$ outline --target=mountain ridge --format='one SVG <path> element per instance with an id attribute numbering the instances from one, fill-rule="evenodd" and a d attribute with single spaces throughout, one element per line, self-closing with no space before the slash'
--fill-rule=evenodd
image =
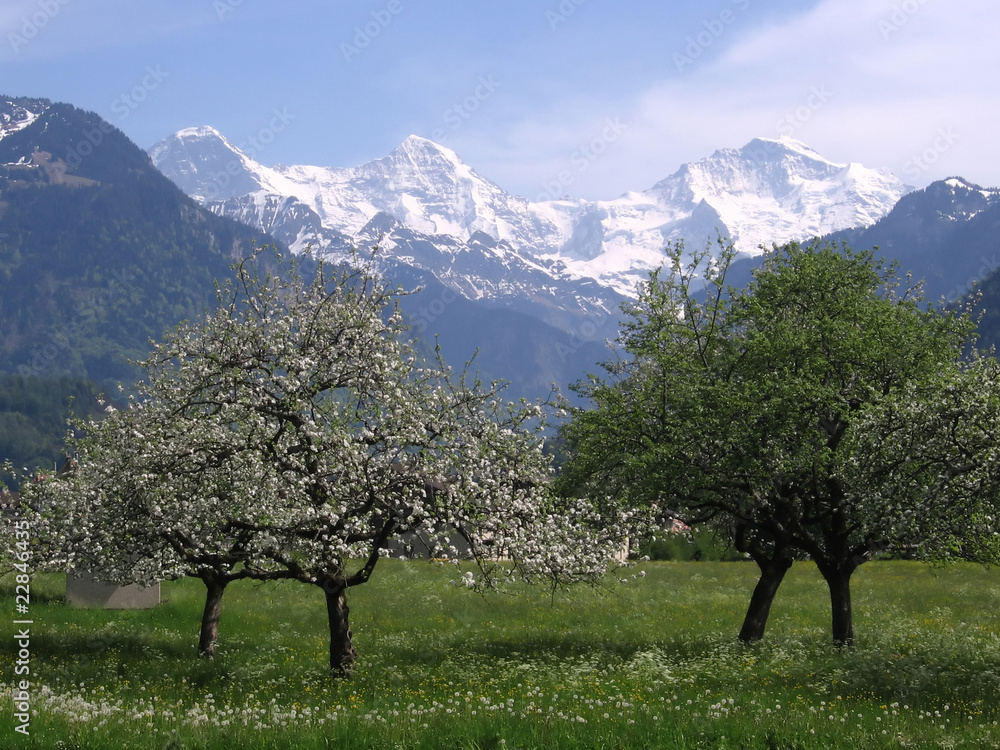
<path id="1" fill-rule="evenodd" d="M 824 236 L 823 240 L 834 244 L 845 243 L 855 249 L 874 249 L 877 255 L 898 264 L 901 274 L 911 273 L 914 283 L 919 282 L 924 300 L 929 304 L 963 305 L 977 289 L 990 290 L 980 307 L 986 311 L 987 345 L 1000 344 L 1000 255 L 997 244 L 1000 233 L 1000 188 L 986 188 L 959 177 L 950 177 L 909 193 L 901 198 L 888 214 L 870 226 L 840 231 Z M 761 257 L 737 258 L 731 268 L 726 280 L 738 289 L 749 283 L 753 270 L 761 264 Z"/>
<path id="2" fill-rule="evenodd" d="M 66 104 L 46 102 L 25 109 L 23 100 L 0 99 L 0 122 L 9 124 L 0 143 L 0 315 L 4 321 L 4 336 L 0 338 L 0 373 L 49 378 L 72 376 L 100 382 L 103 389 L 113 390 L 118 381 L 126 387 L 142 374 L 126 360 L 144 359 L 150 342 L 184 319 L 194 319 L 215 305 L 215 284 L 232 277 L 231 264 L 265 244 L 286 248 L 280 237 L 257 230 L 198 205 L 155 167 L 147 153 L 97 115 Z M 376 213 L 355 237 L 347 238 L 320 226 L 316 213 L 296 199 L 255 192 L 248 197 L 247 212 L 269 211 L 269 223 L 280 223 L 294 241 L 316 226 L 325 240 L 376 258 L 389 283 L 422 292 L 403 296 L 399 307 L 429 357 L 438 342 L 448 362 L 457 365 L 472 360 L 472 370 L 485 380 L 507 380 L 510 398 L 545 398 L 554 382 L 567 383 L 577 379 L 600 357 L 604 339 L 577 341 L 568 332 L 567 316 L 586 320 L 587 312 L 526 297 L 517 283 L 525 274 L 508 272 L 519 260 L 509 246 L 477 231 L 465 242 L 443 236 L 429 238 L 405 227 L 386 213 Z M 479 290 L 468 283 L 470 260 L 477 260 L 490 285 Z M 432 263 L 449 282 L 464 289 L 459 295 L 421 268 Z M 389 257 L 390 246 L 412 262 L 405 263 Z M 240 171 L 221 164 L 229 179 Z M 546 317 L 565 323 L 563 328 L 544 322 Z"/>
<path id="3" fill-rule="evenodd" d="M 264 166 L 248 158 L 213 128 L 182 129 L 149 149 L 154 163 L 198 201 L 225 215 L 235 210 L 260 228 L 269 231 L 268 216 L 249 217 L 247 205 L 276 201 L 275 195 L 294 199 L 316 215 L 309 231 L 297 238 L 283 238 L 300 252 L 307 237 L 322 249 L 325 231 L 351 239 L 379 213 L 386 213 L 407 228 L 428 237 L 449 236 L 465 243 L 478 231 L 510 245 L 524 267 L 542 268 L 557 282 L 588 279 L 607 289 L 613 298 L 631 297 L 639 280 L 662 263 L 662 246 L 682 239 L 699 245 L 721 234 L 732 238 L 743 251 L 754 255 L 762 242 L 802 239 L 875 221 L 911 188 L 884 171 L 827 161 L 800 142 L 786 137 L 777 140 L 755 139 L 741 149 L 720 149 L 707 158 L 685 165 L 647 190 L 604 201 L 565 199 L 533 202 L 507 193 L 463 162 L 454 151 L 419 136 L 409 136 L 387 156 L 354 167 Z M 223 161 L 233 172 L 222 189 L 219 177 Z M 760 197 L 761 186 L 768 188 L 768 196 Z"/>

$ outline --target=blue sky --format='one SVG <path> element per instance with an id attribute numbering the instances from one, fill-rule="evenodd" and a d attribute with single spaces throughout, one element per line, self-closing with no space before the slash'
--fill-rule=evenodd
<path id="1" fill-rule="evenodd" d="M 0 94 L 42 97 L 96 111 L 145 148 L 182 127 L 211 124 L 237 144 L 254 144 L 260 162 L 346 166 L 383 156 L 411 133 L 447 144 L 478 171 L 511 192 L 538 198 L 559 174 L 570 173 L 563 192 L 590 199 L 615 197 L 627 190 L 641 190 L 720 147 L 739 147 L 755 136 L 791 135 L 833 160 L 889 169 L 913 186 L 956 174 L 987 186 L 1000 186 L 1000 82 L 1000 14 L 994 0 L 710 0 L 695 3 L 655 0 L 249 0 L 4 0 L 0 13 Z"/>

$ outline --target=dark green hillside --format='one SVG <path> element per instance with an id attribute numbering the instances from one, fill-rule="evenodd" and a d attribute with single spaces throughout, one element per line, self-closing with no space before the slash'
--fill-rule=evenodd
<path id="1" fill-rule="evenodd" d="M 248 254 L 254 245 L 274 244 L 267 236 L 202 209 L 154 168 L 145 152 L 95 114 L 43 99 L 0 99 L 0 122 L 24 122 L 25 111 L 39 116 L 25 128 L 0 137 L 0 460 L 11 459 L 17 467 L 50 467 L 61 459 L 67 417 L 96 415 L 98 393 L 114 393 L 118 381 L 128 387 L 140 373 L 126 361 L 146 356 L 150 339 L 160 339 L 165 330 L 215 304 L 215 281 L 230 276 L 233 261 Z"/>
<path id="2" fill-rule="evenodd" d="M 975 287 L 978 296 L 974 304 L 976 309 L 981 316 L 978 328 L 980 337 L 978 342 L 979 348 L 988 350 L 992 347 L 1000 350 L 1000 271 L 995 271 Z"/>
<path id="3" fill-rule="evenodd" d="M 158 175 L 144 152 L 128 139 L 126 135 L 96 114 L 62 103 L 49 104 L 46 100 L 21 99 L 27 108 L 49 105 L 30 126 L 9 135 L 0 140 L 0 164 L 13 164 L 37 150 L 50 153 L 54 159 L 66 164 L 68 174 L 106 183 L 119 183 L 150 176 L 150 170 Z"/>
<path id="4" fill-rule="evenodd" d="M 901 273 L 911 273 L 914 281 L 924 281 L 924 300 L 934 305 L 943 298 L 950 304 L 964 304 L 972 287 L 983 293 L 979 303 L 983 316 L 979 327 L 981 348 L 1000 344 L 1000 197 L 1000 190 L 982 188 L 957 178 L 935 182 L 927 187 L 904 196 L 887 215 L 870 227 L 852 229 L 829 235 L 823 239 L 832 242 L 844 242 L 857 249 L 877 248 L 878 255 L 898 262 Z M 759 257 L 741 258 L 733 264 L 726 279 L 736 288 L 744 288 L 763 259 Z"/>
<path id="5" fill-rule="evenodd" d="M 0 357 L 0 372 L 37 376 L 75 376 L 107 384 L 132 381 L 136 374 L 125 359 L 140 357 L 148 350 L 148 341 L 185 318 L 196 316 L 214 302 L 214 282 L 229 275 L 232 261 L 247 254 L 254 243 L 270 243 L 266 236 L 201 209 L 154 168 L 144 152 L 97 116 L 64 104 L 50 106 L 33 124 L 0 140 Z"/>
<path id="6" fill-rule="evenodd" d="M 935 303 L 943 298 L 950 301 L 961 298 L 973 284 L 1000 267 L 1000 238 L 996 232 L 1000 223 L 1000 197 L 995 190 L 982 188 L 958 178 L 934 182 L 928 187 L 903 196 L 889 214 L 872 226 L 833 234 L 826 238 L 832 240 L 846 240 L 850 246 L 857 248 L 878 247 L 880 255 L 899 262 L 901 271 L 912 273 L 914 280 L 924 280 L 925 299 Z"/>
<path id="7" fill-rule="evenodd" d="M 63 443 L 69 417 L 95 417 L 100 412 L 99 397 L 104 395 L 96 384 L 81 379 L 65 377 L 57 378 L 27 377 L 15 375 L 0 376 L 0 459 L 10 459 L 17 469 L 52 468 L 63 461 Z M 12 478 L 0 474 L 0 481 L 10 482 Z"/>

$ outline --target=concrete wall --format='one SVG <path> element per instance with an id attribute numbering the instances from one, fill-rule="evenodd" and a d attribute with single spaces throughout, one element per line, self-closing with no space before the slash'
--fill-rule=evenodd
<path id="1" fill-rule="evenodd" d="M 71 606 L 86 608 L 125 609 L 143 609 L 155 607 L 160 604 L 160 584 L 156 583 L 147 587 L 142 587 L 137 584 L 118 586 L 102 583 L 86 573 L 79 572 L 67 574 L 66 601 Z"/>

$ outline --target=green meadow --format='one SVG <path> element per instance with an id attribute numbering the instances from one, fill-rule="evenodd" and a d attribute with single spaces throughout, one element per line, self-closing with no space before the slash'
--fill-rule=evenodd
<path id="1" fill-rule="evenodd" d="M 298 584 L 232 583 L 225 596 L 218 654 L 211 662 L 195 658 L 204 588 L 199 581 L 165 582 L 161 607 L 143 611 L 79 610 L 64 605 L 62 577 L 42 574 L 32 580 L 30 735 L 15 733 L 11 710 L 16 646 L 2 649 L 5 700 L 0 747 L 69 748 L 669 748 L 1000 748 L 1000 571 L 964 564 L 936 568 L 909 562 L 877 562 L 863 566 L 854 577 L 856 648 L 838 651 L 830 644 L 828 599 L 822 580 L 811 563 L 795 563 L 779 592 L 764 642 L 748 648 L 735 639 L 757 572 L 750 562 L 645 562 L 623 571 L 603 587 L 555 591 L 527 588 L 508 594 L 479 595 L 456 584 L 462 571 L 437 563 L 383 561 L 370 583 L 349 593 L 359 670 L 349 682 L 328 677 L 325 606 L 319 589 Z M 14 580 L 7 576 L 1 586 L 13 612 Z"/>

